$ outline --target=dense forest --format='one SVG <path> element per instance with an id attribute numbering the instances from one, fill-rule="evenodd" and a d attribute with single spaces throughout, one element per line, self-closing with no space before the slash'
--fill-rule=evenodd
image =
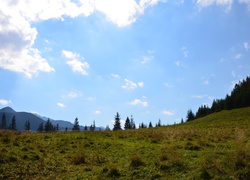
<path id="1" fill-rule="evenodd" d="M 227 96 L 223 99 L 218 99 L 214 100 L 211 107 L 209 108 L 208 106 L 204 105 L 200 106 L 195 114 L 194 114 L 190 108 L 187 113 L 187 121 L 191 121 L 197 118 L 203 117 L 213 113 L 218 112 L 224 110 L 229 110 L 233 109 L 246 107 L 250 106 L 250 77 L 248 77 L 242 81 L 238 82 L 240 83 L 235 84 L 234 88 L 231 93 L 230 95 L 225 95 Z"/>

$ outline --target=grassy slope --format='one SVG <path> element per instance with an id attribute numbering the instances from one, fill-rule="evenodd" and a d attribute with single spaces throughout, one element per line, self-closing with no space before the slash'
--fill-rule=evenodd
<path id="1" fill-rule="evenodd" d="M 127 131 L 109 132 L 82 132 L 78 133 L 74 132 L 49 134 L 43 133 L 24 133 L 0 132 L 0 179 L 99 179 L 210 179 L 250 179 L 250 108 L 243 108 L 230 111 L 224 111 L 184 124 L 158 128 Z"/>

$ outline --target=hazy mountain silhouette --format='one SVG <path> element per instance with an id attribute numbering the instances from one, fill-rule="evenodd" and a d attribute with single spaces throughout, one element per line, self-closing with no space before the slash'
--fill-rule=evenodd
<path id="1" fill-rule="evenodd" d="M 43 121 L 44 125 L 48 119 L 47 117 L 41 116 L 33 113 L 25 112 L 17 112 L 10 107 L 7 107 L 0 109 L 0 125 L 1 123 L 2 117 L 5 112 L 5 114 L 7 123 L 7 127 L 9 127 L 10 124 L 13 117 L 14 115 L 16 119 L 16 124 L 17 130 L 24 130 L 24 126 L 26 121 L 29 121 L 30 123 L 30 129 L 33 131 L 37 131 L 37 130 L 39 126 Z M 71 122 L 62 120 L 56 120 L 50 119 L 52 123 L 52 124 L 56 126 L 58 123 L 60 131 L 61 130 L 63 130 L 67 127 L 69 131 L 73 126 L 73 125 Z M 80 129 L 83 129 L 83 126 L 81 126 Z"/>

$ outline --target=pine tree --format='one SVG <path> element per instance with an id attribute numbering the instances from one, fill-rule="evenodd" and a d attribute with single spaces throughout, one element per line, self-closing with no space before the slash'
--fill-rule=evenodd
<path id="1" fill-rule="evenodd" d="M 37 130 L 37 131 L 42 132 L 44 131 L 43 123 L 42 121 L 39 125 L 38 129 Z"/>
<path id="2" fill-rule="evenodd" d="M 191 109 L 189 111 L 188 109 L 187 116 L 187 122 L 190 121 L 194 120 L 195 118 L 195 116 Z"/>
<path id="3" fill-rule="evenodd" d="M 118 112 L 117 113 L 115 116 L 115 121 L 113 130 L 121 130 L 120 116 Z"/>
<path id="4" fill-rule="evenodd" d="M 11 123 L 9 127 L 10 130 L 17 130 L 16 127 L 16 119 L 14 115 L 11 122 Z"/>
<path id="5" fill-rule="evenodd" d="M 136 127 L 132 114 L 130 120 L 131 129 L 136 129 Z"/>
<path id="6" fill-rule="evenodd" d="M 74 126 L 73 126 L 72 130 L 75 131 L 80 131 L 80 128 L 78 118 L 75 118 Z"/>
<path id="7" fill-rule="evenodd" d="M 131 126 L 129 117 L 128 116 L 125 122 L 124 129 L 126 130 L 131 129 Z"/>
<path id="8" fill-rule="evenodd" d="M 6 117 L 5 113 L 3 113 L 2 118 L 1 129 L 6 129 L 7 128 Z"/>
<path id="9" fill-rule="evenodd" d="M 157 128 L 158 127 L 162 126 L 160 118 L 157 124 Z"/>
<path id="10" fill-rule="evenodd" d="M 153 126 L 150 120 L 149 127 L 150 128 L 154 127 Z"/>
<path id="11" fill-rule="evenodd" d="M 105 129 L 105 131 L 110 131 L 110 127 L 107 125 Z"/>
<path id="12" fill-rule="evenodd" d="M 50 132 L 55 131 L 56 128 L 53 126 L 50 120 L 51 119 L 48 119 L 44 127 L 44 129 L 46 132 Z"/>
<path id="13" fill-rule="evenodd" d="M 26 127 L 24 127 L 25 131 L 30 131 L 30 123 L 28 119 L 25 123 L 25 125 L 24 126 Z"/>
<path id="14" fill-rule="evenodd" d="M 84 127 L 84 131 L 88 131 L 88 128 L 86 124 Z"/>

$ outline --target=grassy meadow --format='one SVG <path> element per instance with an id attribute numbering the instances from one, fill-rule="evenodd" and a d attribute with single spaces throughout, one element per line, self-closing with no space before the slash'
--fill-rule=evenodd
<path id="1" fill-rule="evenodd" d="M 69 132 L 47 133 L 13 132 L 0 132 L 0 179 L 111 179 L 141 179 L 145 180 L 158 179 L 250 179 L 250 108 L 243 108 L 229 111 L 223 111 L 183 124 L 155 128 L 121 131 L 89 132 Z"/>

